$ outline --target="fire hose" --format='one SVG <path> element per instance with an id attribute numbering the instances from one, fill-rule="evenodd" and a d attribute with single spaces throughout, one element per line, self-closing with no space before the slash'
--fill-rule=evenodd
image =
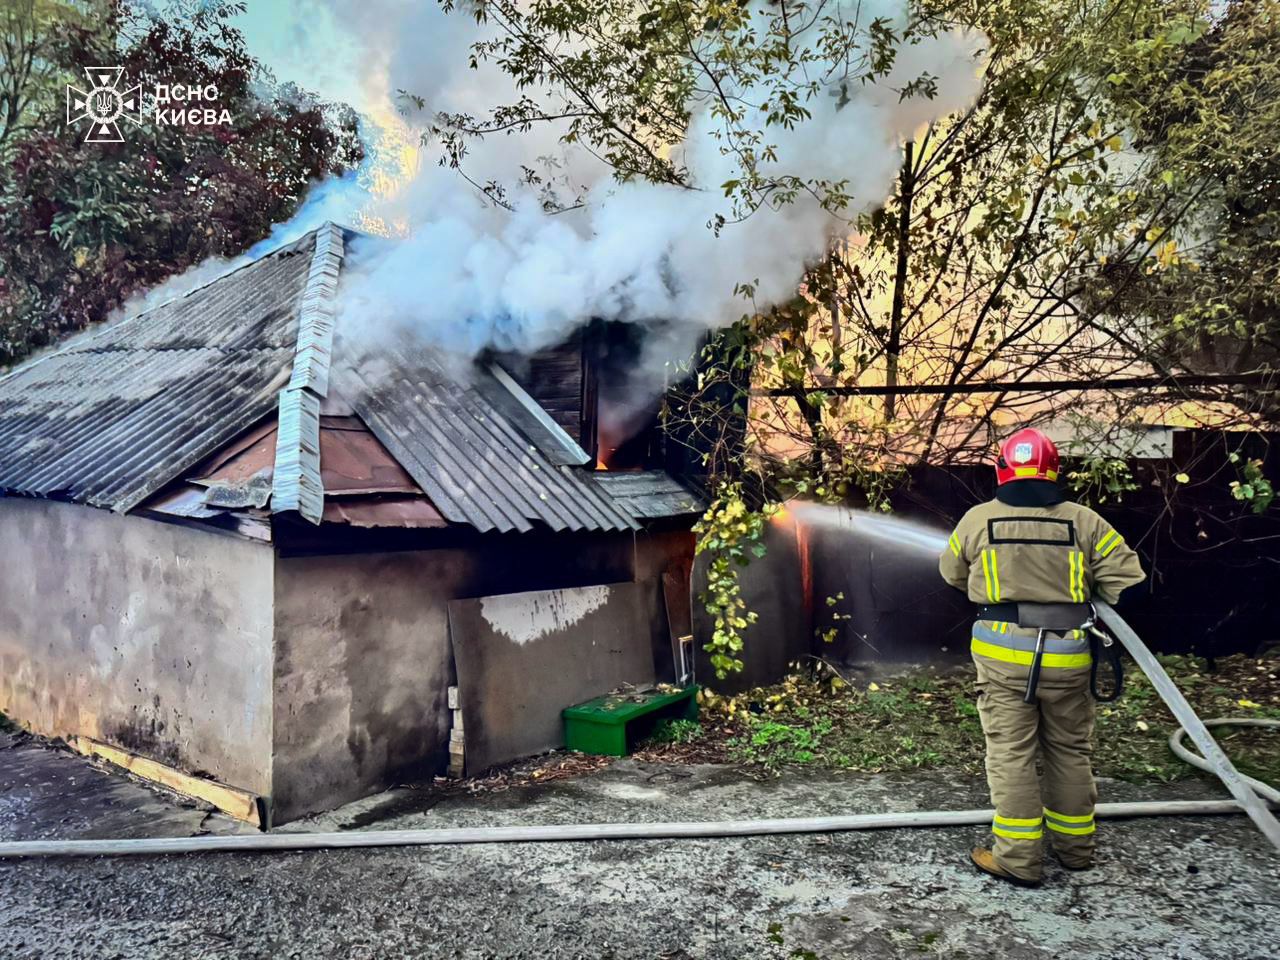
<path id="1" fill-rule="evenodd" d="M 990 822 L 993 811 L 988 810 L 918 811 L 819 817 L 697 822 L 574 824 L 420 829 L 359 832 L 293 833 L 285 831 L 267 834 L 165 838 L 18 841 L 0 842 L 0 858 L 242 852 L 490 843 L 735 837 L 839 832 L 878 829 L 980 825 Z M 1216 775 L 1232 794 L 1234 800 L 1160 801 L 1098 804 L 1095 815 L 1104 818 L 1247 813 L 1272 844 L 1280 850 L 1280 825 L 1268 807 L 1280 801 L 1280 790 L 1240 774 L 1208 732 L 1207 726 L 1238 725 L 1280 728 L 1280 721 L 1221 718 L 1205 722 L 1200 720 L 1154 656 L 1109 604 L 1095 603 L 1100 618 L 1129 651 L 1181 725 L 1170 738 L 1170 748 L 1186 762 Z M 1188 734 L 1204 756 L 1197 757 L 1183 746 L 1181 739 Z"/>

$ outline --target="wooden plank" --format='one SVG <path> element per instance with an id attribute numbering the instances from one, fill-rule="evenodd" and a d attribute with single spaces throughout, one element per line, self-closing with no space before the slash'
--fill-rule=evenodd
<path id="1" fill-rule="evenodd" d="M 135 775 L 187 796 L 204 800 L 228 815 L 261 828 L 258 812 L 257 797 L 252 793 L 211 780 L 195 777 L 159 762 L 83 736 L 75 736 L 70 739 L 70 745 L 78 752 L 86 756 L 98 757 L 122 768 Z"/>

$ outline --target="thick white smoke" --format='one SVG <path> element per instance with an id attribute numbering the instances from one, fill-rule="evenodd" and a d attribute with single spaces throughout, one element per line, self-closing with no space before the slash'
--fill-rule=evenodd
<path id="1" fill-rule="evenodd" d="M 487 347 L 526 351 L 553 344 L 593 317 L 664 326 L 654 362 L 681 358 L 705 330 L 735 321 L 750 307 L 734 289 L 740 283 L 755 285 L 754 306 L 763 307 L 794 296 L 806 265 L 823 255 L 831 238 L 850 229 L 806 193 L 777 210 L 766 208 L 715 233 L 708 222 L 731 211 L 720 185 L 741 175 L 727 154 L 708 104 L 692 103 L 693 119 L 678 158 L 687 167 L 694 189 L 640 182 L 618 185 L 610 169 L 582 150 L 564 151 L 554 125 L 513 136 L 494 136 L 472 150 L 465 169 L 475 182 L 508 181 L 521 163 L 536 167 L 541 157 L 557 156 L 572 183 L 587 186 L 586 205 L 568 213 L 548 216 L 532 194 L 510 193 L 514 211 L 487 202 L 455 172 L 426 159 L 415 176 L 373 214 L 408 231 L 402 242 L 359 245 L 353 252 L 342 292 L 341 333 L 348 338 L 368 338 L 380 331 L 408 331 L 450 352 L 471 356 Z M 927 121 L 960 108 L 975 94 L 979 36 L 951 33 L 900 49 L 891 77 L 874 84 L 852 84 L 805 104 L 813 116 L 791 129 L 768 127 L 767 141 L 778 145 L 775 172 L 805 179 L 846 180 L 855 204 L 845 215 L 872 208 L 889 194 L 900 158 L 899 144 Z M 406 90 L 426 98 L 428 116 L 438 111 L 481 114 L 520 95 L 495 67 L 469 68 L 470 47 L 479 29 L 466 9 L 444 15 L 435 4 L 400 0 L 328 0 L 324 15 L 351 28 L 364 74 L 349 88 L 374 99 Z M 909 15 L 903 0 L 826 0 L 822 14 L 868 24 L 879 18 L 901 31 Z M 926 72 L 937 78 L 938 97 L 900 98 L 900 89 Z"/>

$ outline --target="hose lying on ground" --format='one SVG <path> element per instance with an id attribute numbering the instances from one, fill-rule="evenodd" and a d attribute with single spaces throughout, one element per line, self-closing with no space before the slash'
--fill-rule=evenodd
<path id="1" fill-rule="evenodd" d="M 1276 849 L 1280 851 L 1280 824 L 1260 797 L 1241 776 L 1154 655 L 1112 606 L 1102 601 L 1093 601 L 1098 616 L 1127 650 L 1146 675 L 1176 719 L 1200 750 L 1204 760 L 1193 765 L 1214 773 Z"/>
<path id="2" fill-rule="evenodd" d="M 1188 750 L 1181 742 L 1188 732 L 1182 727 L 1178 727 L 1169 738 L 1169 749 L 1183 761 L 1201 770 L 1212 773 L 1212 768 L 1205 759 Z M 1248 718 L 1215 718 L 1202 721 L 1205 727 L 1234 726 L 1280 729 L 1280 720 Z M 1252 788 L 1255 793 L 1274 805 L 1280 804 L 1280 791 L 1265 782 L 1240 774 L 1242 781 Z"/>
<path id="3" fill-rule="evenodd" d="M 827 817 L 697 822 L 546 825 L 316 833 L 289 833 L 173 838 L 57 840 L 0 842 L 0 858 L 238 852 L 478 843 L 729 837 L 837 832 L 876 829 L 978 825 L 990 823 L 993 810 L 921 811 Z M 1266 803 L 1280 801 L 1280 791 L 1238 773 L 1208 732 L 1207 725 L 1280 726 L 1280 721 L 1223 718 L 1202 722 L 1145 645 L 1108 604 L 1095 604 L 1102 619 L 1132 655 L 1182 725 L 1170 739 L 1170 747 L 1184 761 L 1218 776 L 1237 799 L 1210 801 L 1169 801 L 1098 804 L 1095 815 L 1103 818 L 1247 813 L 1269 839 L 1280 849 L 1280 826 Z M 1180 741 L 1188 733 L 1204 753 L 1204 759 L 1187 751 Z"/>
<path id="4" fill-rule="evenodd" d="M 839 832 L 861 830 L 919 827 L 948 827 L 990 824 L 992 809 L 936 812 L 920 811 L 824 817 L 698 822 L 585 824 L 565 824 L 316 833 L 277 833 L 175 838 L 53 840 L 0 843 L 0 858 L 268 851 L 397 846 L 524 842 L 734 837 Z M 1097 805 L 1096 816 L 1107 818 L 1171 815 L 1181 816 L 1240 813 L 1239 805 L 1230 800 L 1106 803 Z"/>

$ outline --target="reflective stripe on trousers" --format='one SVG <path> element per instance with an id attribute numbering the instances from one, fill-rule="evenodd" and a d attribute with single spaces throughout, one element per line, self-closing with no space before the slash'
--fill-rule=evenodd
<path id="1" fill-rule="evenodd" d="M 979 620 L 974 625 L 971 640 L 971 652 L 1004 662 L 1027 666 L 1033 662 L 1036 645 L 1036 638 L 1011 633 L 1009 623 Z M 1073 667 L 1088 666 L 1091 661 L 1088 642 L 1081 631 L 1072 631 L 1073 636 L 1062 638 L 1046 635 L 1042 663 L 1044 667 Z"/>
<path id="2" fill-rule="evenodd" d="M 1043 837 L 1042 818 L 1010 818 L 997 815 L 993 816 L 992 832 L 997 835 L 1011 839 L 1028 840 L 1039 840 Z"/>
<path id="3" fill-rule="evenodd" d="M 1094 833 L 1096 828 L 1093 814 L 1079 815 L 1066 815 L 1044 808 L 1044 823 L 1052 831 L 1062 834 L 1080 836 Z"/>

